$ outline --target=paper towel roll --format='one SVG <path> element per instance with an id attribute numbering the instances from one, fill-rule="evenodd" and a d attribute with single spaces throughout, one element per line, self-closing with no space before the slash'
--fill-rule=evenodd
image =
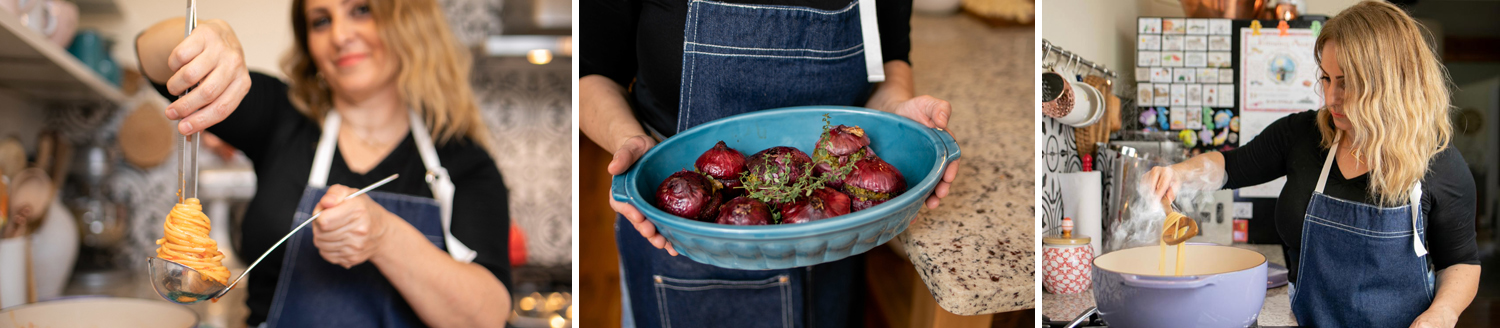
<path id="1" fill-rule="evenodd" d="M 26 237 L 21 237 L 0 239 L 0 308 L 4 308 L 28 303 L 27 291 L 28 287 L 25 261 L 26 257 Z"/>
<path id="2" fill-rule="evenodd" d="M 1100 171 L 1088 172 L 1062 173 L 1058 174 L 1059 185 L 1062 189 L 1063 206 L 1063 216 L 1072 218 L 1075 226 L 1074 232 L 1091 238 L 1090 245 L 1093 249 L 1095 254 L 1100 254 L 1102 235 L 1102 176 Z"/>

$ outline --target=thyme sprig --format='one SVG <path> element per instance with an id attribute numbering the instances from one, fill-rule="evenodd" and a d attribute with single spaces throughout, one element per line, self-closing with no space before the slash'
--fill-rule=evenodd
<path id="1" fill-rule="evenodd" d="M 759 167 L 753 167 L 742 175 L 741 179 L 748 196 L 766 203 L 776 205 L 794 202 L 803 197 L 809 196 L 813 190 L 822 189 L 826 183 L 825 179 L 813 176 L 813 163 L 805 163 L 802 168 L 804 173 L 793 182 L 792 173 L 792 168 L 775 165 L 766 165 Z"/>

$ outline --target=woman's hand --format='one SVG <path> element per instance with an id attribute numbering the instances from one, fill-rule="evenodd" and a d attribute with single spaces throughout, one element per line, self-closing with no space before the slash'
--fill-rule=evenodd
<path id="1" fill-rule="evenodd" d="M 1175 194 L 1178 186 L 1175 169 L 1171 166 L 1159 166 L 1153 168 L 1142 177 L 1139 184 L 1151 187 L 1153 199 L 1160 199 L 1165 209 L 1175 200 Z"/>
<path id="2" fill-rule="evenodd" d="M 896 104 L 892 112 L 920 123 L 931 128 L 947 129 L 952 107 L 947 101 L 924 95 L 906 100 Z M 947 196 L 952 183 L 956 178 L 960 160 L 956 160 L 949 164 L 933 193 L 926 201 L 926 205 L 930 208 L 936 208 L 939 204 L 941 199 Z M 947 132 L 952 134 L 951 129 Z"/>
<path id="3" fill-rule="evenodd" d="M 1444 309 L 1431 308 L 1422 314 L 1411 324 L 1410 328 L 1450 328 L 1455 327 L 1458 318 L 1458 314 Z"/>
<path id="4" fill-rule="evenodd" d="M 367 194 L 346 200 L 342 199 L 358 190 L 342 185 L 335 185 L 330 187 L 316 207 L 315 213 L 323 213 L 313 225 L 314 243 L 323 258 L 331 263 L 347 268 L 366 262 L 378 251 L 387 230 L 388 224 L 393 215 L 376 203 Z"/>
<path id="5" fill-rule="evenodd" d="M 656 145 L 656 141 L 648 135 L 636 135 L 625 140 L 613 154 L 613 158 L 606 168 L 611 175 L 624 174 L 630 167 L 634 163 L 650 149 Z M 611 207 L 630 221 L 637 231 L 659 249 L 666 249 L 670 255 L 677 257 L 678 253 L 665 238 L 656 231 L 653 223 L 645 219 L 638 209 L 628 203 L 616 201 L 612 197 L 609 201 Z"/>
<path id="6" fill-rule="evenodd" d="M 192 34 L 176 46 L 167 57 L 167 68 L 173 73 L 165 84 L 171 94 L 181 97 L 166 108 L 165 113 L 168 119 L 181 121 L 178 126 L 179 132 L 185 135 L 201 131 L 225 119 L 238 106 L 250 89 L 251 81 L 246 67 L 242 48 L 232 28 L 223 20 L 203 20 L 197 25 Z"/>

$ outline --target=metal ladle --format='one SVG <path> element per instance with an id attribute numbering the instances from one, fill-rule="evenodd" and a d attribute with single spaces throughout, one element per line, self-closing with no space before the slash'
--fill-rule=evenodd
<path id="1" fill-rule="evenodd" d="M 208 279 L 195 269 L 172 261 L 154 257 L 148 258 L 148 266 L 153 288 L 162 298 L 175 303 L 187 305 L 221 297 L 241 281 L 248 273 L 274 250 L 299 231 L 321 216 L 322 212 L 318 212 L 296 227 L 268 249 L 230 284 L 226 286 L 212 279 Z M 346 200 L 356 197 L 396 179 L 400 174 L 394 174 L 342 198 Z"/>

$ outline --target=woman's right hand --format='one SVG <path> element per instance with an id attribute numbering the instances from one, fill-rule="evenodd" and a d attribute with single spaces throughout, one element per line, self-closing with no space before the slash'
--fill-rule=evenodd
<path id="1" fill-rule="evenodd" d="M 1160 199 L 1165 209 L 1175 198 L 1175 194 L 1178 186 L 1175 169 L 1171 166 L 1157 166 L 1148 171 L 1141 179 L 1139 183 L 1144 186 L 1151 188 L 1153 199 Z"/>
<path id="2" fill-rule="evenodd" d="M 180 96 L 177 100 L 165 108 L 167 119 L 181 120 L 178 126 L 179 132 L 185 135 L 201 131 L 222 121 L 236 109 L 250 89 L 251 82 L 245 62 L 243 49 L 232 28 L 224 20 L 201 20 L 191 34 L 174 47 L 167 57 L 167 65 L 172 74 L 165 84 L 171 94 Z"/>
<path id="3" fill-rule="evenodd" d="M 620 175 L 625 173 L 633 164 L 651 148 L 656 145 L 656 141 L 648 135 L 636 135 L 625 140 L 613 153 L 613 158 L 606 168 L 611 175 Z M 645 219 L 642 213 L 631 204 L 617 201 L 612 198 L 609 201 L 612 208 L 629 220 L 638 232 L 658 249 L 666 249 L 670 255 L 677 257 L 678 253 L 666 239 L 657 232 L 653 223 Z"/>

